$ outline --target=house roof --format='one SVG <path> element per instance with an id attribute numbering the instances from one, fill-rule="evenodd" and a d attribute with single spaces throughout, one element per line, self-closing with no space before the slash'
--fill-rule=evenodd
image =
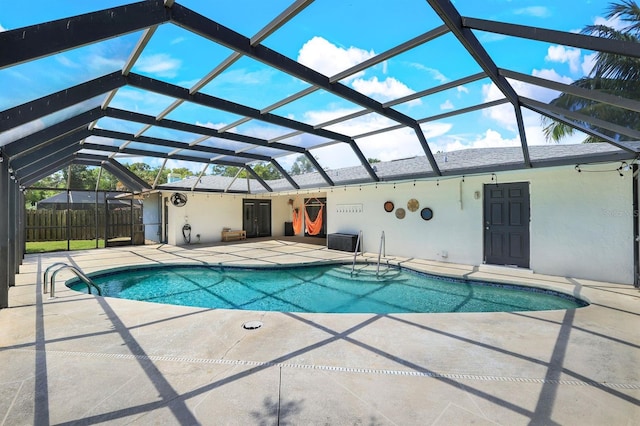
<path id="1" fill-rule="evenodd" d="M 635 59 L 640 56 L 637 44 L 575 33 L 573 28 L 547 28 L 464 15 L 465 6 L 445 0 L 408 0 L 393 11 L 393 26 L 370 25 L 356 13 L 372 6 L 366 1 L 351 9 L 345 4 L 333 15 L 336 22 L 315 22 L 313 11 L 329 5 L 309 0 L 262 3 L 265 13 L 248 13 L 240 3 L 210 7 L 209 2 L 195 3 L 192 9 L 172 0 L 151 0 L 130 4 L 109 0 L 114 7 L 0 32 L 0 72 L 0 84 L 24 102 L 0 110 L 0 149 L 13 177 L 23 188 L 72 163 L 104 167 L 137 192 L 153 188 L 121 164 L 131 158 L 162 162 L 179 161 L 197 165 L 203 185 L 240 191 L 277 191 L 418 177 L 432 177 L 520 168 L 542 167 L 576 161 L 599 161 L 603 158 L 637 158 L 639 147 L 599 133 L 593 127 L 607 128 L 626 139 L 640 139 L 640 133 L 554 106 L 530 94 L 545 91 L 568 92 L 637 114 L 640 102 L 570 85 L 543 73 L 520 69 L 517 62 L 503 58 L 520 55 L 535 45 L 613 53 Z M 515 149 L 483 149 L 438 153 L 430 125 L 505 107 L 512 113 Z M 346 52 L 382 31 L 386 35 L 375 50 L 357 49 L 360 59 L 330 73 L 321 64 L 305 61 L 301 53 L 306 44 L 323 42 L 314 36 L 303 44 L 306 27 L 338 28 L 346 22 L 358 28 L 337 52 Z M 533 126 L 525 122 L 529 114 L 555 119 L 606 141 L 609 147 L 534 146 Z M 415 77 L 415 87 L 390 99 L 378 95 L 380 77 L 391 67 L 406 65 L 430 74 L 453 57 L 459 64 L 455 78 L 441 79 L 439 84 L 424 83 L 425 77 Z M 475 84 L 474 90 L 495 91 L 495 96 L 453 110 L 445 101 L 440 109 L 414 108 L 416 104 L 438 103 L 438 95 L 452 91 L 463 93 Z M 246 168 L 261 189 L 204 174 L 215 165 Z M 413 159 L 370 164 L 367 153 L 377 144 L 392 152 L 408 144 L 415 147 Z M 79 69 L 74 78 L 60 78 L 60 90 L 31 98 L 39 79 L 52 80 L 45 75 L 53 69 Z M 87 56 L 105 50 L 114 55 L 100 55 L 111 71 L 99 74 L 83 62 L 69 61 L 68 52 L 85 52 Z M 263 162 L 271 163 L 284 178 L 265 183 L 252 168 Z M 292 176 L 285 164 L 302 155 L 317 172 Z M 174 75 L 171 66 L 185 50 L 199 52 Z M 502 37 L 518 43 L 507 57 L 491 44 Z M 125 101 L 135 98 L 141 103 L 153 97 L 155 107 L 142 110 Z M 435 57 L 428 49 L 441 43 L 446 46 L 447 57 Z M 323 102 L 322 114 L 311 115 L 310 102 Z M 300 39 L 299 52 L 284 40 Z M 233 15 L 234 28 L 220 22 Z M 110 51 L 127 47 L 125 56 Z M 382 83 L 393 86 L 398 81 L 388 78 Z M 339 165 L 344 158 L 351 159 L 348 167 Z M 376 77 L 361 79 L 365 72 Z M 10 80 L 19 74 L 23 80 Z"/>
<path id="2" fill-rule="evenodd" d="M 72 204 L 96 204 L 96 197 L 99 204 L 104 204 L 106 198 L 128 205 L 130 204 L 130 199 L 117 199 L 117 197 L 126 194 L 121 192 L 87 191 L 69 191 L 69 202 Z M 67 204 L 67 192 L 64 191 L 57 194 L 39 201 L 37 205 L 60 204 Z M 134 204 L 140 204 L 140 200 L 134 200 Z"/>
<path id="3" fill-rule="evenodd" d="M 522 153 L 518 147 L 503 147 L 497 148 L 468 149 L 435 154 L 435 158 L 442 166 L 443 176 L 455 176 L 521 169 Z M 628 152 L 605 143 L 586 144 L 531 146 L 530 154 L 543 167 L 570 165 L 578 165 L 584 163 L 626 161 L 636 158 Z M 267 190 L 260 182 L 253 179 L 208 175 L 200 177 L 191 177 L 175 182 L 159 186 L 159 189 L 183 191 L 185 190 L 242 193 L 286 192 L 292 190 L 286 179 L 267 180 L 266 183 L 271 191 Z M 429 162 L 424 155 L 410 158 L 372 164 L 381 181 L 394 181 L 429 177 Z M 363 184 L 371 182 L 359 166 L 324 171 L 336 184 L 343 185 Z M 330 187 L 318 172 L 312 172 L 294 176 L 301 189 L 321 189 Z M 632 142 L 628 146 L 640 148 L 640 142 Z"/>

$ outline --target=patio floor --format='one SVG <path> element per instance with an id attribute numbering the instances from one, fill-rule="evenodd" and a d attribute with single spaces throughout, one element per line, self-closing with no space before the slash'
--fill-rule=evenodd
<path id="1" fill-rule="evenodd" d="M 186 425 L 365 424 L 369 425 L 534 424 L 627 425 L 640 424 L 640 292 L 632 286 L 534 274 L 506 268 L 481 267 L 390 257 L 391 262 L 422 270 L 454 276 L 533 284 L 571 293 L 590 301 L 590 306 L 576 310 L 509 313 L 401 314 L 310 314 L 200 309 L 99 297 L 73 292 L 60 283 L 71 274 L 61 272 L 54 300 L 41 293 L 42 274 L 49 264 L 64 261 L 88 272 L 120 266 L 163 263 L 294 264 L 327 260 L 352 260 L 350 253 L 328 250 L 324 246 L 285 240 L 248 241 L 243 243 L 181 247 L 158 245 L 114 248 L 27 256 L 9 293 L 10 308 L 0 310 L 0 421 L 1 425 L 54 424 L 179 424 Z M 257 330 L 245 330 L 242 324 L 255 319 L 265 324 Z"/>

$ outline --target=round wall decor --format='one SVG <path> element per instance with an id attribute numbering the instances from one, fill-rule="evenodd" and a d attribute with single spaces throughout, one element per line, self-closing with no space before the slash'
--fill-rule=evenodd
<path id="1" fill-rule="evenodd" d="M 432 219 L 433 217 L 433 212 L 431 208 L 423 208 L 420 213 L 422 218 L 423 219 L 427 221 Z"/>
<path id="2" fill-rule="evenodd" d="M 403 219 L 405 216 L 405 212 L 404 208 L 398 208 L 395 213 L 396 217 L 399 219 Z"/>
<path id="3" fill-rule="evenodd" d="M 392 212 L 394 209 L 394 203 L 390 201 L 388 201 L 384 203 L 384 210 L 387 212 Z"/>
<path id="4" fill-rule="evenodd" d="M 407 204 L 407 209 L 412 212 L 413 212 L 417 211 L 419 207 L 419 201 L 413 198 L 409 200 Z"/>

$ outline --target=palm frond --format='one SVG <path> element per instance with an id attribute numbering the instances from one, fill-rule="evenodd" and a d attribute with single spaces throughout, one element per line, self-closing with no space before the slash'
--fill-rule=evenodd
<path id="1" fill-rule="evenodd" d="M 545 138 L 547 142 L 551 142 L 558 143 L 564 138 L 571 135 L 576 131 L 571 127 L 561 122 L 555 121 L 546 117 L 543 117 L 543 133 Z"/>
<path id="2" fill-rule="evenodd" d="M 578 79 L 571 85 L 613 95 L 636 100 L 640 100 L 640 59 L 606 52 L 597 52 L 595 59 L 595 65 L 589 76 Z M 640 113 L 566 93 L 563 93 L 549 103 L 552 105 L 584 115 L 584 121 L 580 120 L 579 124 L 612 138 L 622 140 L 629 140 L 628 136 L 590 124 L 597 119 L 640 132 Z M 606 25 L 588 25 L 581 32 L 596 37 L 632 43 L 640 43 L 640 8 L 635 0 L 622 0 L 611 4 L 607 10 L 607 19 L 619 18 L 625 26 L 620 30 Z M 543 132 L 547 140 L 556 142 L 574 133 L 574 129 L 569 125 L 546 118 L 543 122 Z M 588 143 L 601 141 L 601 139 L 590 135 L 583 142 Z"/>
<path id="3" fill-rule="evenodd" d="M 619 3 L 612 3 L 609 7 L 606 17 L 610 19 L 615 17 L 619 17 L 622 20 L 630 24 L 623 29 L 627 32 L 640 32 L 640 8 L 635 0 L 623 0 Z"/>

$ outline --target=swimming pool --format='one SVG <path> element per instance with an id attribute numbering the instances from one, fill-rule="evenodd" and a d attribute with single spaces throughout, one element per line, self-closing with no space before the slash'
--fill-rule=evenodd
<path id="1" fill-rule="evenodd" d="M 185 265 L 170 265 L 129 269 L 121 271 L 106 271 L 91 275 L 92 280 L 100 287 L 104 296 L 168 304 L 208 308 L 267 311 L 326 313 L 404 313 L 529 311 L 577 308 L 588 305 L 584 301 L 558 292 L 521 286 L 484 283 L 443 278 L 416 272 L 403 268 L 382 268 L 377 276 L 375 266 L 358 265 L 352 275 L 350 265 L 335 265 L 326 265 L 265 268 L 256 268 Z M 67 283 L 74 290 L 86 292 L 85 284 L 72 280 Z"/>

